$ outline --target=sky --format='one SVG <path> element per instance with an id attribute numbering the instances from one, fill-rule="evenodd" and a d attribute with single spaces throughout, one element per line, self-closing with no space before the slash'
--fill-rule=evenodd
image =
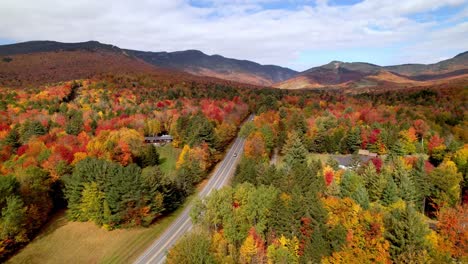
<path id="1" fill-rule="evenodd" d="M 362 61 L 382 65 L 392 65 L 406 63 L 432 63 L 449 58 L 468 50 L 468 0 L 283 0 L 120 0 L 74 0 L 70 1 L 52 0 L 0 0 L 0 45 L 33 40 L 52 40 L 64 42 L 79 42 L 93 40 L 125 48 L 149 51 L 172 51 L 197 49 L 209 54 L 218 54 L 226 57 L 251 60 L 263 64 L 273 64 L 291 68 L 300 71 L 335 60 L 351 62 Z"/>

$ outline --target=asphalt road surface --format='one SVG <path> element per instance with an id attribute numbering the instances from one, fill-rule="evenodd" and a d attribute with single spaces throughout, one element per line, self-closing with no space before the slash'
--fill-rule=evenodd
<path id="1" fill-rule="evenodd" d="M 158 239 L 134 262 L 138 264 L 149 263 L 164 263 L 168 250 L 188 231 L 192 228 L 192 223 L 189 215 L 192 205 L 189 205 L 182 213 Z M 210 194 L 211 190 L 218 189 L 228 184 L 230 179 L 234 173 L 238 162 L 243 152 L 245 139 L 237 138 L 227 152 L 224 158 L 218 166 L 206 185 L 199 194 L 199 197 L 203 198 Z"/>

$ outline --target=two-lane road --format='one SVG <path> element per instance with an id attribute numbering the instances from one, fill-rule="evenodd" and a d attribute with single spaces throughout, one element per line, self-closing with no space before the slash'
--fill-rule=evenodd
<path id="1" fill-rule="evenodd" d="M 182 213 L 160 237 L 137 259 L 135 263 L 139 264 L 148 263 L 164 263 L 167 252 L 186 232 L 192 228 L 192 223 L 189 215 L 192 205 L 189 205 Z M 214 189 L 219 189 L 227 184 L 234 173 L 237 164 L 243 152 L 245 140 L 238 137 L 227 152 L 226 155 L 217 168 L 202 191 L 199 193 L 199 197 L 204 198 Z"/>

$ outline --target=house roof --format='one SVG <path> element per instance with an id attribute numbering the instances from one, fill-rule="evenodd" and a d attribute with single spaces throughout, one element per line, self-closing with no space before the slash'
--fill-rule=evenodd
<path id="1" fill-rule="evenodd" d="M 173 137 L 170 135 L 164 135 L 160 136 L 154 136 L 144 137 L 146 141 L 147 140 L 173 140 Z"/>
<path id="2" fill-rule="evenodd" d="M 353 166 L 355 161 L 352 155 L 346 155 L 344 156 L 331 156 L 338 162 L 340 166 L 349 167 Z M 359 158 L 358 159 L 359 163 L 366 163 L 370 161 L 373 157 L 372 156 L 360 155 L 359 155 L 355 157 Z"/>

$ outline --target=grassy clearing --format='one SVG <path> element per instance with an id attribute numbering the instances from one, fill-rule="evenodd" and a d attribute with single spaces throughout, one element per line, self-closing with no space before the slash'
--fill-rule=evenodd
<path id="1" fill-rule="evenodd" d="M 337 156 L 346 156 L 344 155 L 338 155 L 323 153 L 309 153 L 307 157 L 309 163 L 310 162 L 313 160 L 319 160 L 323 163 L 326 163 L 328 159 L 332 156 L 336 157 Z"/>
<path id="2" fill-rule="evenodd" d="M 61 263 L 129 263 L 136 259 L 177 217 L 191 201 L 193 197 L 189 197 L 186 203 L 173 213 L 160 219 L 154 224 L 148 228 L 136 228 L 108 231 L 101 228 L 92 223 L 69 222 L 65 216 L 65 211 L 56 214 L 50 222 L 35 239 L 16 255 L 10 259 L 7 263 L 46 263 L 50 264 Z"/>
<path id="3" fill-rule="evenodd" d="M 157 149 L 160 156 L 160 163 L 161 161 L 160 167 L 162 172 L 168 174 L 169 174 L 175 171 L 175 168 L 178 157 L 181 151 L 182 150 L 173 147 L 169 144 L 166 145 L 158 148 Z"/>
<path id="4" fill-rule="evenodd" d="M 323 153 L 309 153 L 307 156 L 307 160 L 309 163 L 314 160 L 319 160 L 323 163 L 326 163 L 330 156 L 345 156 L 343 155 L 334 155 Z M 284 157 L 283 155 L 279 155 L 277 160 L 277 164 L 281 166 L 284 162 Z"/>

